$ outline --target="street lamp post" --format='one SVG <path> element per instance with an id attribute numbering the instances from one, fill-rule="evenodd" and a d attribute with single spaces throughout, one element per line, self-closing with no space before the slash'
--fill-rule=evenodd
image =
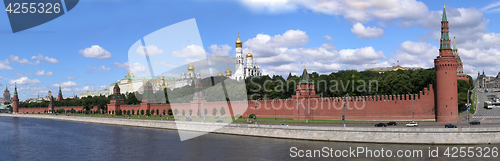
<path id="1" fill-rule="evenodd" d="M 470 108 L 471 104 L 469 102 L 469 96 L 470 98 L 469 92 L 472 92 L 472 90 L 468 90 L 467 95 L 467 101 L 466 105 L 468 114 L 467 116 L 468 124 L 468 128 L 470 128 Z"/>
<path id="2" fill-rule="evenodd" d="M 308 98 L 306 109 L 306 123 L 308 123 L 308 115 L 309 111 L 308 113 L 309 104 L 309 100 Z"/>
<path id="3" fill-rule="evenodd" d="M 345 118 L 345 114 L 346 110 L 345 107 L 347 103 L 346 101 L 346 97 L 350 96 L 348 94 L 348 92 L 344 97 L 344 101 L 343 99 L 344 105 L 343 103 L 344 108 L 343 106 L 344 111 L 344 115 L 342 117 L 344 124 L 344 129 L 346 126 Z"/>
<path id="4" fill-rule="evenodd" d="M 412 96 L 409 92 L 408 94 L 410 95 L 410 99 L 412 99 L 412 122 L 415 122 L 414 117 L 415 117 L 414 112 L 414 106 L 413 102 L 414 98 L 412 98 Z M 414 96 L 414 95 L 413 94 L 413 96 Z"/>
<path id="5" fill-rule="evenodd" d="M 283 109 L 283 120 L 285 124 L 285 109 Z"/>
<path id="6" fill-rule="evenodd" d="M 256 109 L 258 105 L 256 103 L 255 108 L 254 119 L 255 123 L 257 123 L 256 120 Z"/>

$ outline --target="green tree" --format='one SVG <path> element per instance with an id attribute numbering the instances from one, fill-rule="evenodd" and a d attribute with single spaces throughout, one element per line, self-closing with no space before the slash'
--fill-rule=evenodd
<path id="1" fill-rule="evenodd" d="M 213 108 L 212 115 L 215 116 L 216 116 L 217 111 L 216 108 Z"/>
<path id="2" fill-rule="evenodd" d="M 156 115 L 159 115 L 160 114 L 159 109 L 156 109 Z"/>
<path id="3" fill-rule="evenodd" d="M 174 111 L 175 115 L 178 115 L 179 113 L 178 109 L 175 109 Z"/>
<path id="4" fill-rule="evenodd" d="M 151 114 L 150 111 L 151 110 L 146 110 L 146 115 L 150 116 L 149 115 Z"/>
<path id="5" fill-rule="evenodd" d="M 141 110 L 141 115 L 144 115 L 145 114 L 144 110 Z"/>
<path id="6" fill-rule="evenodd" d="M 221 107 L 220 112 L 221 116 L 223 117 L 225 114 L 226 113 L 224 107 Z"/>
<path id="7" fill-rule="evenodd" d="M 135 110 L 133 108 L 132 110 L 132 115 L 136 114 L 135 113 Z"/>
<path id="8" fill-rule="evenodd" d="M 168 115 L 172 116 L 173 114 L 172 109 L 168 109 Z M 178 111 L 177 110 L 177 112 L 178 112 Z"/>
<path id="9" fill-rule="evenodd" d="M 189 111 L 189 115 L 192 116 L 193 110 L 191 108 Z"/>
<path id="10" fill-rule="evenodd" d="M 208 113 L 208 111 L 205 107 L 204 112 L 205 117 Z"/>
<path id="11" fill-rule="evenodd" d="M 182 110 L 182 115 L 185 116 L 185 110 Z"/>

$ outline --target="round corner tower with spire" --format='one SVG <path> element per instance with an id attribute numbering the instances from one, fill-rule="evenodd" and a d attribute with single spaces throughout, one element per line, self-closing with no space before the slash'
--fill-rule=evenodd
<path id="1" fill-rule="evenodd" d="M 441 33 L 439 55 L 434 61 L 436 73 L 436 93 L 435 97 L 436 103 L 436 122 L 453 122 L 458 121 L 458 105 L 457 82 L 457 68 L 458 62 L 452 52 L 450 40 L 449 35 L 449 28 L 446 13 L 445 7 L 443 7 L 443 12 L 441 24 Z"/>

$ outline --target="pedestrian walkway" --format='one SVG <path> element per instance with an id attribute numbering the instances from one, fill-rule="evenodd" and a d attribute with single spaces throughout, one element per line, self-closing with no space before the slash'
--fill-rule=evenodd
<path id="1" fill-rule="evenodd" d="M 500 116 L 473 116 L 473 118 L 485 118 L 496 119 L 500 118 Z"/>

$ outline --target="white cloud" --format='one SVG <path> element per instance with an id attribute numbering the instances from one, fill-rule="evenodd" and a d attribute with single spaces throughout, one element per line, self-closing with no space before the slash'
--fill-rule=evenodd
<path id="1" fill-rule="evenodd" d="M 122 64 L 117 62 L 116 62 L 111 65 L 117 68 L 123 68 L 125 69 L 125 73 L 126 73 L 130 72 L 129 65 L 129 64 L 130 63 L 126 62 Z"/>
<path id="2" fill-rule="evenodd" d="M 362 24 L 358 22 L 359 23 L 354 24 L 353 27 L 352 29 L 351 27 L 351 32 L 355 34 L 357 38 L 379 38 L 384 35 L 384 33 L 383 29 L 375 27 L 366 27 Z"/>
<path id="3" fill-rule="evenodd" d="M 110 59 L 112 57 L 110 52 L 106 50 L 98 45 L 93 45 L 89 48 L 86 48 L 82 50 L 79 50 L 79 53 L 83 55 L 84 57 L 100 59 Z"/>
<path id="4" fill-rule="evenodd" d="M 377 52 L 374 48 L 370 46 L 371 47 L 367 47 L 356 49 L 343 49 L 339 51 L 339 62 L 346 64 L 371 64 L 376 63 L 381 59 L 386 59 L 385 55 L 384 57 L 382 50 Z"/>
<path id="5" fill-rule="evenodd" d="M 356 49 L 345 49 L 339 50 L 334 44 L 323 44 L 319 47 L 303 48 L 305 47 L 291 46 L 285 43 L 283 44 L 279 41 L 273 41 L 273 37 L 266 35 L 260 34 L 244 43 L 245 44 L 251 45 L 254 61 L 261 66 L 261 70 L 267 74 L 288 75 L 289 72 L 294 73 L 301 73 L 303 64 L 309 67 L 307 68 L 320 73 L 328 73 L 346 68 L 353 69 L 363 70 L 369 67 L 384 65 L 384 63 L 379 60 L 388 59 L 384 56 L 382 51 L 376 51 L 373 47 L 369 46 Z M 308 36 L 304 33 L 297 39 L 302 40 L 308 40 Z M 296 43 L 295 44 L 305 45 L 308 43 Z M 302 34 L 299 30 L 294 32 Z M 294 41 L 297 42 L 305 42 L 303 41 Z M 255 50 L 256 48 L 263 50 Z M 289 39 L 293 39 L 291 36 Z"/>
<path id="6" fill-rule="evenodd" d="M 194 45 L 190 45 L 186 47 L 185 47 L 181 50 L 180 51 L 176 51 L 172 52 L 172 56 L 178 58 L 204 58 L 206 57 L 206 53 L 202 46 Z"/>
<path id="7" fill-rule="evenodd" d="M 261 12 L 265 11 L 271 13 L 284 13 L 291 12 L 297 10 L 298 6 L 296 4 L 292 3 L 288 0 L 242 0 L 242 3 L 250 9 L 255 12 Z"/>
<path id="8" fill-rule="evenodd" d="M 104 66 L 97 67 L 93 67 L 89 65 L 87 65 L 88 68 L 93 70 L 94 71 L 106 70 L 107 71 L 111 70 L 108 66 L 108 68 L 103 65 Z"/>
<path id="9" fill-rule="evenodd" d="M 74 77 L 69 77 L 66 79 L 70 80 L 74 80 L 78 78 Z"/>
<path id="10" fill-rule="evenodd" d="M 45 70 L 39 70 L 37 69 L 35 73 L 34 74 L 34 75 L 41 76 L 52 76 L 53 74 L 53 72 L 51 71 L 45 72 Z"/>
<path id="11" fill-rule="evenodd" d="M 13 68 L 8 65 L 10 64 L 7 58 L 5 61 L 0 61 L 0 70 L 13 70 Z"/>
<path id="12" fill-rule="evenodd" d="M 334 16 L 344 16 L 344 18 L 352 22 L 360 22 L 364 23 L 378 19 L 388 22 L 389 21 L 393 21 L 397 19 L 401 19 L 410 20 L 419 19 L 419 17 L 427 15 L 428 9 L 425 3 L 414 0 L 374 0 L 370 1 L 350 0 L 317 0 L 311 1 L 289 0 L 280 0 L 276 1 L 262 0 L 241 0 L 243 5 L 244 5 L 256 12 L 281 13 L 292 12 L 302 9 L 310 10 L 317 14 L 322 14 Z"/>
<path id="13" fill-rule="evenodd" d="M 167 67 L 172 68 L 176 67 L 167 61 L 165 60 L 161 60 L 163 61 L 154 61 L 153 64 L 156 65 Z"/>
<path id="14" fill-rule="evenodd" d="M 481 7 L 481 11 L 486 12 L 500 12 L 500 1 L 496 2 L 494 2 L 482 8 Z"/>
<path id="15" fill-rule="evenodd" d="M 157 46 L 153 45 L 149 45 L 145 46 L 139 46 L 136 50 L 136 54 L 137 52 L 140 56 L 145 57 L 146 57 L 146 51 L 148 55 L 150 57 L 151 57 L 163 54 L 164 52 L 164 50 L 158 48 Z"/>
<path id="16" fill-rule="evenodd" d="M 232 48 L 228 45 L 227 44 L 223 45 L 220 45 L 214 44 L 209 47 L 209 48 L 212 54 L 216 56 L 229 56 L 229 52 L 230 52 Z"/>
<path id="17" fill-rule="evenodd" d="M 60 87 L 58 86 L 63 87 L 77 87 L 78 85 L 77 83 L 70 81 L 66 81 L 68 82 L 64 82 L 59 84 L 53 84 L 49 86 L 52 87 Z"/>
<path id="18" fill-rule="evenodd" d="M 399 51 L 391 56 L 395 59 L 388 60 L 392 63 L 396 63 L 399 61 L 399 62 L 401 66 L 410 67 L 417 67 L 430 68 L 434 66 L 434 60 L 439 54 L 438 48 L 427 43 L 423 42 L 404 41 L 406 42 L 401 43 L 400 47 L 400 51 Z"/>
<path id="19" fill-rule="evenodd" d="M 12 85 L 16 83 L 19 85 L 37 84 L 41 84 L 42 82 L 37 79 L 30 80 L 28 77 L 21 77 L 21 78 L 14 80 L 10 80 L 8 83 Z"/>
<path id="20" fill-rule="evenodd" d="M 136 63 L 130 64 L 129 68 L 132 73 L 134 73 L 139 74 L 144 73 L 149 71 L 144 65 L 137 62 Z"/>
<path id="21" fill-rule="evenodd" d="M 211 68 L 213 69 L 205 69 L 199 70 L 199 72 L 202 77 L 211 76 L 213 73 L 213 76 L 217 76 L 219 72 L 218 70 Z M 212 71 L 212 74 L 209 72 Z"/>
<path id="22" fill-rule="evenodd" d="M 49 58 L 48 56 L 43 56 L 42 54 L 38 54 L 38 56 L 32 56 L 31 60 L 32 59 L 36 59 L 44 61 L 46 61 L 52 64 L 56 64 L 60 62 L 58 60 L 53 58 Z"/>
<path id="23" fill-rule="evenodd" d="M 306 44 L 310 41 L 309 36 L 304 31 L 298 30 L 288 30 L 282 35 L 275 35 L 274 37 L 264 34 L 258 34 L 256 37 L 244 42 L 244 46 L 247 46 L 251 48 L 251 53 L 256 57 L 270 57 L 274 56 L 279 55 L 281 47 L 284 49 L 290 47 L 298 47 L 302 46 Z"/>
<path id="24" fill-rule="evenodd" d="M 333 38 L 327 35 L 326 35 L 322 37 L 326 38 L 325 39 L 329 41 L 333 40 Z"/>
<path id="25" fill-rule="evenodd" d="M 32 62 L 26 59 L 26 58 L 21 59 L 17 56 L 11 55 L 9 57 L 10 60 L 21 64 L 22 65 L 26 64 L 31 65 L 36 65 L 40 64 L 40 60 L 35 61 L 37 62 Z"/>
<path id="26" fill-rule="evenodd" d="M 74 88 L 73 91 L 80 93 L 80 92 L 95 91 L 105 90 L 109 88 L 109 86 L 104 85 L 97 87 L 93 85 L 89 86 L 85 86 L 81 88 Z"/>

